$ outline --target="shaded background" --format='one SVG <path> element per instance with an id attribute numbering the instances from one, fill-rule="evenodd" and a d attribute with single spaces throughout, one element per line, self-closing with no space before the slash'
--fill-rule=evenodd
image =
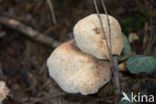
<path id="1" fill-rule="evenodd" d="M 4 24 L 0 24 L 0 79 L 5 80 L 11 92 L 8 98 L 4 102 L 4 104 L 107 104 L 111 104 L 112 102 L 113 91 L 111 86 L 106 86 L 100 90 L 97 94 L 86 96 L 82 96 L 78 94 L 68 94 L 63 92 L 57 85 L 54 81 L 50 79 L 47 72 L 46 61 L 48 57 L 55 47 L 50 47 L 47 45 L 45 45 L 28 36 L 23 34 L 17 30 L 11 28 Z M 69 40 L 73 38 L 72 30 L 77 21 L 86 16 L 92 13 L 95 13 L 95 9 L 92 0 L 50 0 L 53 4 L 57 23 L 55 24 L 53 23 L 51 13 L 47 4 L 46 0 L 0 0 L 0 17 L 11 18 L 16 20 L 30 27 L 46 36 L 50 37 L 61 43 Z M 151 33 L 155 33 L 156 15 L 156 5 L 155 0 L 104 0 L 109 14 L 113 16 L 118 19 L 121 25 L 124 34 L 128 37 L 130 33 L 134 33 L 140 38 L 131 44 L 133 52 L 139 54 L 143 54 L 147 46 L 148 41 L 148 37 Z M 145 88 L 145 83 L 151 84 L 155 79 L 155 74 L 134 76 L 128 74 L 131 79 L 127 82 L 126 77 L 122 84 L 122 90 L 131 91 L 129 90 L 137 91 L 141 88 Z M 154 45 L 148 55 L 152 55 L 156 56 L 156 43 Z M 99 1 L 98 6 L 103 14 L 103 10 Z M 146 34 L 148 34 L 147 41 L 144 42 Z M 148 24 L 148 30 L 145 29 L 145 24 Z M 155 87 L 149 89 L 156 92 Z"/>

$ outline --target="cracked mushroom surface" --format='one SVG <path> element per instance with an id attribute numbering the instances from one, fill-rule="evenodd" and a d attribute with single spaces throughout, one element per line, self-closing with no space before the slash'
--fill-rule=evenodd
<path id="1" fill-rule="evenodd" d="M 99 59 L 110 59 L 108 50 L 106 42 L 107 41 L 109 47 L 110 47 L 109 34 L 109 26 L 110 26 L 111 34 L 112 51 L 112 55 L 120 55 L 121 52 L 124 44 L 123 39 L 123 37 L 120 25 L 117 20 L 113 17 L 109 15 L 108 14 L 109 24 L 111 25 L 108 25 L 108 23 L 107 16 L 104 14 L 100 14 L 101 19 L 104 30 L 105 33 L 103 34 L 102 29 L 102 25 L 101 27 L 100 21 L 97 14 L 92 14 L 88 16 L 84 18 L 83 18 L 77 22 L 73 29 L 74 35 L 75 40 L 78 47 L 84 52 L 94 56 Z M 104 37 L 104 34 L 105 34 L 106 37 Z"/>
<path id="2" fill-rule="evenodd" d="M 107 83 L 110 80 L 111 76 L 111 71 L 109 62 L 101 60 L 99 60 L 90 55 L 83 52 L 78 48 L 76 47 L 74 39 L 61 45 L 54 50 L 50 56 L 47 61 L 48 71 L 49 69 L 49 74 L 65 92 L 72 93 L 81 93 L 82 95 L 86 95 L 96 93 L 100 87 L 101 87 Z"/>

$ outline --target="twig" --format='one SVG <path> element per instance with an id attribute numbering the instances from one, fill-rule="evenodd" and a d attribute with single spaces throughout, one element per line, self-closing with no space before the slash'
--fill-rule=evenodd
<path id="1" fill-rule="evenodd" d="M 50 10 L 52 18 L 54 24 L 56 24 L 56 19 L 54 10 L 53 6 L 53 2 L 52 4 L 51 0 L 46 0 Z"/>
<path id="2" fill-rule="evenodd" d="M 153 45 L 156 40 L 156 37 L 154 32 L 152 31 L 154 31 L 153 26 L 153 19 L 151 15 L 150 24 L 150 33 L 149 42 L 146 49 L 144 53 L 144 55 L 148 55 Z M 152 15 L 153 8 L 151 6 L 150 10 Z"/>
<path id="3" fill-rule="evenodd" d="M 10 18 L 0 17 L 0 24 L 6 25 L 7 26 L 20 32 L 39 42 L 51 47 L 55 47 L 59 45 L 60 43 L 52 38 L 48 36 L 47 36 L 44 34 L 40 33 L 37 31 L 28 26 L 25 25 L 16 20 Z"/>
<path id="4" fill-rule="evenodd" d="M 112 61 L 113 67 L 113 69 L 112 69 L 114 73 L 113 74 L 113 82 L 114 80 L 113 84 L 114 82 L 115 92 L 115 103 L 118 103 L 120 99 L 120 92 L 121 94 L 120 87 L 120 81 L 119 72 L 119 68 L 118 63 L 117 56 L 113 56 L 112 59 L 113 63 Z M 112 39 L 111 41 L 112 37 L 111 32 L 110 22 L 108 17 L 108 13 L 105 5 L 104 0 L 101 0 L 102 5 L 103 9 L 106 14 L 107 22 L 108 20 L 109 33 L 109 37 L 110 49 L 110 53 L 112 53 Z"/>
<path id="5" fill-rule="evenodd" d="M 143 43 L 143 49 L 146 49 L 149 38 L 148 35 L 148 29 L 149 27 L 147 21 L 144 25 L 144 30 Z M 144 52 L 144 54 L 145 54 L 145 53 Z"/>
<path id="6" fill-rule="evenodd" d="M 102 31 L 106 45 L 108 50 L 110 60 L 111 59 L 112 59 L 111 53 L 110 52 L 110 48 L 107 41 L 107 36 L 106 38 L 105 32 L 102 21 L 99 11 L 96 0 L 93 0 L 96 11 L 99 19 Z"/>
<path id="7" fill-rule="evenodd" d="M 109 33 L 109 37 L 110 49 L 110 53 L 112 53 L 112 42 L 111 38 L 112 40 L 111 31 L 110 22 L 108 17 L 108 13 L 106 8 L 104 0 L 101 0 L 102 5 L 103 9 L 106 14 L 107 22 L 108 20 Z"/>
<path id="8" fill-rule="evenodd" d="M 102 22 L 102 20 L 99 13 L 98 7 L 96 1 L 97 0 L 93 0 L 96 11 L 99 19 L 102 30 L 102 32 L 104 36 L 107 47 L 109 53 L 110 59 L 111 68 L 113 73 L 113 81 L 115 89 L 115 99 L 114 103 L 117 104 L 119 103 L 120 97 L 120 93 L 121 93 L 120 89 L 120 85 L 119 70 L 117 56 L 113 56 L 112 58 L 112 46 L 111 37 L 111 33 L 110 22 L 108 16 L 107 9 L 106 9 L 104 1 L 102 0 L 101 1 L 105 14 L 106 12 L 106 17 L 108 22 L 109 32 L 109 38 L 110 48 L 107 41 L 106 40 L 107 37 L 106 37 L 104 29 Z"/>
<path id="9" fill-rule="evenodd" d="M 115 104 L 118 104 L 120 100 L 120 95 L 121 93 L 120 88 L 121 90 L 120 86 L 120 82 L 119 69 L 117 58 L 117 56 L 113 56 L 113 60 L 114 70 L 114 74 L 113 72 L 114 76 L 113 81 L 114 81 L 115 93 Z"/>

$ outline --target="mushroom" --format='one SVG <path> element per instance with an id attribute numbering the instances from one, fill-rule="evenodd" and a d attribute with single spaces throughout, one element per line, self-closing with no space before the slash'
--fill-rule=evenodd
<path id="1" fill-rule="evenodd" d="M 4 81 L 0 81 L 0 104 L 4 101 L 2 100 L 5 100 L 9 94 L 9 90 L 8 87 L 7 87 L 5 82 Z"/>
<path id="2" fill-rule="evenodd" d="M 72 40 L 71 41 L 64 43 L 55 49 L 48 59 L 47 61 L 47 65 L 49 70 L 49 74 L 58 84 L 65 92 L 72 93 L 81 93 L 82 95 L 86 95 L 96 93 L 100 87 L 101 87 L 107 83 L 111 78 L 111 71 L 109 61 L 99 60 L 92 56 L 83 52 L 78 48 L 76 47 L 75 42 L 76 41 Z"/>
<path id="3" fill-rule="evenodd" d="M 108 16 L 110 26 L 108 24 L 107 16 L 104 14 L 99 14 L 101 19 L 104 30 L 104 33 L 106 37 L 104 37 L 101 24 L 99 18 L 97 14 L 92 14 L 88 16 L 82 19 L 75 25 L 73 30 L 74 34 L 74 38 L 78 47 L 84 52 L 94 56 L 99 59 L 110 59 L 108 48 L 106 42 L 106 40 L 110 49 L 110 46 L 112 46 L 112 55 L 120 55 L 121 52 L 123 47 L 124 41 L 123 43 L 123 38 L 121 29 L 119 24 L 117 20 L 113 17 L 109 15 Z M 109 27 L 110 27 L 111 33 L 111 44 L 113 45 L 110 45 L 109 34 Z"/>

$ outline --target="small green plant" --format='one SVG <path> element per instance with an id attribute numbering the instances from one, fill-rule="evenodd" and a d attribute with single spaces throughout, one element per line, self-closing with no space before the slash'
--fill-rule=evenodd
<path id="1" fill-rule="evenodd" d="M 155 69 L 156 71 L 156 57 L 149 56 L 139 55 L 134 55 L 136 56 L 132 56 L 128 59 L 127 63 L 127 67 L 128 71 L 134 74 L 143 73 L 150 73 L 154 71 Z"/>
<path id="2" fill-rule="evenodd" d="M 131 47 L 129 42 L 126 36 L 124 36 L 124 44 L 125 44 L 123 49 L 122 54 L 119 58 L 120 61 L 128 60 L 126 62 L 126 66 L 129 72 L 133 74 L 146 73 L 150 73 L 154 71 L 155 69 L 156 71 L 156 57 L 152 56 L 140 55 L 132 55 Z"/>

